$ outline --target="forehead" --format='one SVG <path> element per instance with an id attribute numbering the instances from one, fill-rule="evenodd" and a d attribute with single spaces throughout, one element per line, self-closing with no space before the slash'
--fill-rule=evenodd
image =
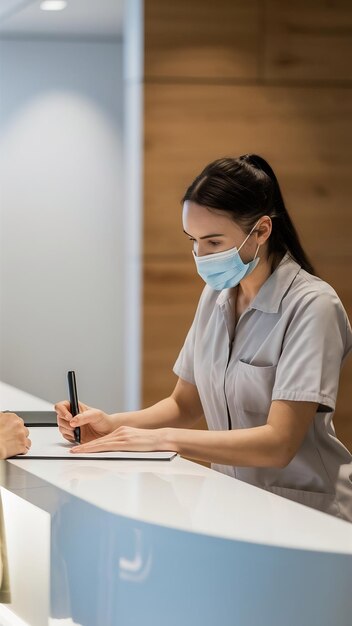
<path id="1" fill-rule="evenodd" d="M 242 229 L 231 217 L 228 213 L 210 209 L 188 200 L 184 202 L 182 216 L 183 227 L 186 232 L 194 236 L 202 236 L 211 233 L 226 234 L 243 233 Z"/>

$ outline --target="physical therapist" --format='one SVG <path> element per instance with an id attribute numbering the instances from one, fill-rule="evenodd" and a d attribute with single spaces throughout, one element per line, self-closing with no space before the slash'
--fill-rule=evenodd
<path id="1" fill-rule="evenodd" d="M 302 247 L 286 208 L 274 172 L 264 159 L 256 155 L 245 155 L 238 158 L 222 158 L 208 165 L 187 189 L 183 199 L 183 229 L 192 244 L 196 269 L 206 283 L 194 319 L 174 368 L 178 381 L 171 395 L 153 406 L 136 412 L 108 414 L 81 403 L 79 415 L 72 419 L 67 401 L 57 403 L 58 425 L 63 436 L 73 442 L 73 428 L 80 425 L 82 445 L 73 448 L 72 453 L 117 450 L 173 450 L 185 456 L 212 463 L 214 469 L 269 491 L 352 522 L 352 455 L 336 437 L 332 419 L 335 408 L 341 365 L 352 347 L 351 327 L 341 302 L 332 287 L 317 277 Z M 203 414 L 206 419 L 209 431 L 192 429 Z"/>

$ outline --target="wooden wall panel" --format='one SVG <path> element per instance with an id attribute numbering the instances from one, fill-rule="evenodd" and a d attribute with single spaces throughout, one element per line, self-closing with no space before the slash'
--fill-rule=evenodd
<path id="1" fill-rule="evenodd" d="M 170 1 L 145 1 L 145 28 L 147 37 L 145 75 L 147 80 L 155 78 L 201 79 L 210 78 L 218 80 L 222 78 L 255 78 L 258 74 L 258 49 L 260 45 L 260 21 L 261 15 L 260 4 L 261 0 L 248 0 L 241 2 L 230 0 L 186 0 Z"/>
<path id="2" fill-rule="evenodd" d="M 352 3 L 317 0 L 313 3 L 282 1 L 201 3 L 197 0 L 173 3 L 156 0 L 146 0 L 145 155 L 144 276 L 144 386 L 144 404 L 150 404 L 169 394 L 175 383 L 172 367 L 192 320 L 202 284 L 196 274 L 190 243 L 182 232 L 180 200 L 187 186 L 207 162 L 220 156 L 256 152 L 267 158 L 276 170 L 289 209 L 319 275 L 336 289 L 352 320 L 352 284 L 348 277 L 352 262 L 350 192 L 352 149 L 351 123 L 352 103 L 352 85 L 345 81 L 350 78 L 344 58 L 352 56 L 352 41 L 346 37 L 352 18 Z M 337 432 L 346 445 L 352 449 L 352 418 L 351 395 L 352 358 L 343 370 L 335 422 Z M 251 37 L 249 47 L 234 33 L 232 39 L 229 26 L 237 10 L 239 17 L 238 28 Z M 295 64 L 278 64 L 279 56 L 295 52 L 300 61 Z M 189 27 L 198 18 L 193 40 Z M 335 50 L 327 50 L 327 41 L 334 42 Z M 251 13 L 253 20 L 252 26 L 247 22 Z"/>
<path id="3" fill-rule="evenodd" d="M 350 0 L 297 0 L 293 2 L 278 0 L 266 0 L 266 7 L 265 65 L 264 78 L 268 79 L 295 80 L 308 80 L 312 82 L 318 80 L 347 81 L 352 81 L 351 47 L 352 31 L 352 13 Z"/>
<path id="4" fill-rule="evenodd" d="M 336 412 L 334 418 L 334 423 L 337 435 L 346 446 L 352 451 L 352 429 L 351 406 L 351 391 L 352 369 L 352 361 L 350 357 L 345 364 L 342 370 L 340 381 L 340 385 L 336 408 Z"/>
<path id="5" fill-rule="evenodd" d="M 352 97 L 347 98 L 345 89 L 318 88 L 221 85 L 184 85 L 181 90 L 177 84 L 145 84 L 146 127 L 145 132 L 145 186 L 144 251 L 146 255 L 186 255 L 189 249 L 189 241 L 182 233 L 180 200 L 187 186 L 207 162 L 224 155 L 237 155 L 253 151 L 267 158 L 276 171 L 292 214 L 305 238 L 307 247 L 313 255 L 321 253 L 342 256 L 352 253 L 349 229 L 351 215 L 346 209 L 350 203 L 350 176 L 352 164 L 352 136 L 350 120 L 352 116 Z"/>

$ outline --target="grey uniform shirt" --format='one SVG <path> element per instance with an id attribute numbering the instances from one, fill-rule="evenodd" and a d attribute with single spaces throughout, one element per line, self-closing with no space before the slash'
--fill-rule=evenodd
<path id="1" fill-rule="evenodd" d="M 214 469 L 280 495 L 352 521 L 352 456 L 345 446 L 337 439 L 332 421 L 335 408 L 341 366 L 343 361 L 352 348 L 352 332 L 345 310 L 335 291 L 325 282 L 304 271 L 287 253 L 275 270 L 265 282 L 254 299 L 235 324 L 233 301 L 235 290 L 214 291 L 207 285 L 202 292 L 194 320 L 174 367 L 174 372 L 181 378 L 197 386 L 209 430 L 221 430 L 256 427 L 266 423 L 272 400 L 309 401 L 319 403 L 315 417 L 301 446 L 294 458 L 285 468 L 239 467 L 224 465 L 212 465 Z"/>

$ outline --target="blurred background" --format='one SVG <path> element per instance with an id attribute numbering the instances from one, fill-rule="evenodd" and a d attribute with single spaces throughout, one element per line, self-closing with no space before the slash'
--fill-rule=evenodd
<path id="1" fill-rule="evenodd" d="M 0 1 L 0 20 L 1 298 L 0 379 L 52 401 L 66 395 L 65 372 L 76 367 L 82 401 L 111 411 L 148 405 L 169 394 L 176 381 L 171 369 L 191 323 L 203 281 L 196 275 L 189 242 L 182 232 L 180 198 L 191 181 L 209 161 L 222 156 L 256 152 L 268 160 L 276 172 L 285 199 L 306 250 L 321 277 L 334 287 L 352 319 L 350 183 L 351 179 L 352 5 L 346 0 L 279 0 L 180 0 L 176 2 L 165 0 L 68 0 L 64 11 L 42 12 L 39 2 Z M 343 371 L 335 423 L 339 438 L 352 449 L 351 358 Z"/>
<path id="2" fill-rule="evenodd" d="M 140 401 L 140 257 L 141 173 L 139 167 L 142 158 L 141 141 L 142 102 L 141 95 L 142 51 L 142 23 L 140 2 L 116 0 L 78 0 L 46 2 L 26 0 L 0 0 L 0 272 L 1 284 L 0 379 L 50 401 L 67 397 L 66 371 L 76 370 L 79 397 L 87 403 L 111 411 L 137 405 Z"/>

